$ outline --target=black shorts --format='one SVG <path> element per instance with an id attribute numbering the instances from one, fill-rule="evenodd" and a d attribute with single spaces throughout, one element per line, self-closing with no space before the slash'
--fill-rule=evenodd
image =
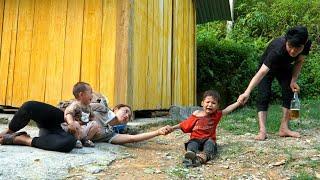
<path id="1" fill-rule="evenodd" d="M 290 107 L 290 102 L 293 96 L 293 93 L 290 87 L 290 85 L 292 77 L 292 68 L 288 69 L 286 69 L 274 71 L 269 71 L 261 81 L 258 86 L 257 111 L 267 111 L 271 96 L 271 89 L 272 83 L 275 77 L 278 81 L 280 86 L 281 86 L 282 100 L 282 106 L 289 109 Z"/>

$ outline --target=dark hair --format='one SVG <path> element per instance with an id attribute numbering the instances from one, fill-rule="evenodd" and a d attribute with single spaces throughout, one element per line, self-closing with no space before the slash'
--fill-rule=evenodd
<path id="1" fill-rule="evenodd" d="M 203 97 L 203 101 L 206 97 L 211 96 L 217 101 L 218 105 L 219 104 L 220 100 L 220 95 L 217 91 L 213 90 L 208 90 L 204 92 Z"/>
<path id="2" fill-rule="evenodd" d="M 128 107 L 129 108 L 131 113 L 129 115 L 129 120 L 133 120 L 132 119 L 133 114 L 131 106 L 124 104 L 119 104 L 115 106 L 112 110 L 113 112 L 122 108 L 123 107 Z"/>
<path id="3" fill-rule="evenodd" d="M 297 26 L 289 29 L 288 30 L 285 36 L 287 42 L 294 47 L 302 47 L 300 46 L 305 45 L 308 39 L 308 31 L 306 27 L 302 26 Z"/>
<path id="4" fill-rule="evenodd" d="M 91 87 L 90 84 L 89 84 L 85 82 L 77 82 L 73 87 L 73 94 L 75 98 L 78 98 L 79 97 L 79 93 L 82 92 L 86 92 L 84 91 L 90 90 Z"/>

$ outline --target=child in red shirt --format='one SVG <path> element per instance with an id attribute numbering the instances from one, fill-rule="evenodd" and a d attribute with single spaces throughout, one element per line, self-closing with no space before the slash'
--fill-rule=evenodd
<path id="1" fill-rule="evenodd" d="M 222 116 L 227 114 L 237 108 L 240 104 L 239 102 L 235 102 L 224 109 L 219 111 L 219 106 L 220 96 L 218 92 L 211 90 L 209 90 L 204 93 L 202 102 L 201 103 L 203 110 L 199 110 L 195 111 L 192 115 L 185 120 L 178 124 L 172 127 L 172 131 L 176 129 L 181 129 L 185 133 L 191 133 L 189 141 L 185 144 L 187 152 L 186 151 L 184 162 L 185 166 L 199 166 L 204 163 L 205 163 L 213 158 L 217 151 L 216 138 L 216 128 Z"/>

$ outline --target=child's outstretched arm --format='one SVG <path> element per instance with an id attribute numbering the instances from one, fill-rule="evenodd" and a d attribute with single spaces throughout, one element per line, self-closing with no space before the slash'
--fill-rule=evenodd
<path id="1" fill-rule="evenodd" d="M 228 114 L 237 108 L 241 105 L 240 102 L 239 103 L 238 101 L 228 106 L 224 109 L 222 111 L 223 116 L 224 115 Z"/>
<path id="2" fill-rule="evenodd" d="M 134 135 L 124 134 L 119 134 L 112 139 L 111 143 L 116 144 L 122 144 L 129 143 L 138 142 L 150 139 L 160 135 L 166 135 L 170 133 L 170 126 L 164 126 L 157 130 L 149 132 Z"/>
<path id="3" fill-rule="evenodd" d="M 180 124 L 176 124 L 178 125 L 171 126 L 171 132 L 177 129 L 181 129 Z"/>

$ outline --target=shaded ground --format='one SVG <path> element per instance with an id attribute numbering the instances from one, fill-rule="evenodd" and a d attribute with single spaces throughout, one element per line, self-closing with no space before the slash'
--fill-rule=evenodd
<path id="1" fill-rule="evenodd" d="M 63 153 L 51 151 L 48 151 L 31 147 L 10 145 L 0 145 L 0 180 L 17 179 L 64 179 L 70 177 L 79 177 L 87 179 L 92 179 L 96 178 L 95 174 L 107 169 L 109 164 L 113 161 L 128 156 L 122 150 L 124 147 L 117 145 L 113 145 L 106 143 L 98 143 L 95 148 L 90 148 L 74 149 L 69 153 Z M 30 126 L 26 126 L 23 130 L 28 132 L 33 137 L 38 135 L 38 128 Z M 76 169 L 80 168 L 84 169 L 80 177 L 79 175 L 74 173 L 69 173 Z M 8 126 L 0 123 L 0 132 Z"/>
<path id="2" fill-rule="evenodd" d="M 299 139 L 289 138 L 281 138 L 274 134 L 270 134 L 266 141 L 258 142 L 253 140 L 255 134 L 248 134 L 236 136 L 219 129 L 218 134 L 219 153 L 216 159 L 201 167 L 188 169 L 183 167 L 181 163 L 184 152 L 183 142 L 187 141 L 189 135 L 181 133 L 181 131 L 176 131 L 166 136 L 162 136 L 146 142 L 128 145 L 126 150 L 130 155 L 126 158 L 114 161 L 107 169 L 97 175 L 97 178 L 105 179 L 204 179 L 295 179 L 320 178 L 320 140 L 319 127 L 308 131 L 300 131 L 303 137 Z"/>

